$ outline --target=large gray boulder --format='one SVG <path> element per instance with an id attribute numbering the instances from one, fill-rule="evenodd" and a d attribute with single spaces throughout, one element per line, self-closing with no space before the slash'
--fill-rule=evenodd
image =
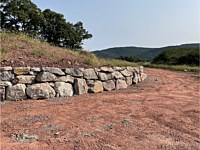
<path id="1" fill-rule="evenodd" d="M 146 74 L 142 72 L 141 75 L 140 73 L 141 79 L 142 81 L 146 79 L 147 77 L 147 75 Z"/>
<path id="2" fill-rule="evenodd" d="M 0 80 L 3 81 L 10 81 L 14 78 L 14 74 L 10 71 L 0 71 Z"/>
<path id="3" fill-rule="evenodd" d="M 49 72 L 42 72 L 38 74 L 36 78 L 36 81 L 41 82 L 52 82 L 57 81 L 57 77 L 53 74 Z"/>
<path id="4" fill-rule="evenodd" d="M 101 72 L 112 73 L 113 71 L 114 70 L 110 67 L 100 67 Z"/>
<path id="5" fill-rule="evenodd" d="M 139 78 L 138 80 L 138 75 L 135 71 L 133 74 L 134 75 L 133 78 L 133 84 L 137 84 L 139 81 L 138 82 Z"/>
<path id="6" fill-rule="evenodd" d="M 115 88 L 115 84 L 113 80 L 107 80 L 109 81 L 103 82 L 103 84 L 104 90 L 109 91 L 116 89 Z"/>
<path id="7" fill-rule="evenodd" d="M 63 82 L 70 83 L 74 83 L 74 77 L 70 76 L 72 75 L 68 75 L 66 76 L 62 76 L 57 79 L 58 82 Z"/>
<path id="8" fill-rule="evenodd" d="M 61 75 L 65 75 L 65 74 L 60 68 L 48 67 L 44 67 L 41 69 L 45 72 L 49 72 L 53 74 L 59 75 L 63 76 Z"/>
<path id="9" fill-rule="evenodd" d="M 26 89 L 27 96 L 31 98 L 32 99 L 46 99 L 55 97 L 56 94 L 53 88 L 47 83 L 42 83 L 40 84 L 34 84 L 30 86 L 29 85 Z"/>
<path id="10" fill-rule="evenodd" d="M 86 94 L 88 91 L 88 87 L 86 83 L 85 79 L 81 79 L 77 78 L 76 80 L 75 78 L 74 86 L 75 94 L 79 95 L 84 94 Z"/>
<path id="11" fill-rule="evenodd" d="M 66 68 L 65 71 L 66 74 L 71 75 L 75 77 L 83 77 L 83 71 L 85 71 L 81 68 Z"/>
<path id="12" fill-rule="evenodd" d="M 58 94 L 55 96 L 60 97 L 68 97 L 73 96 L 73 88 L 71 84 L 63 82 L 56 82 L 54 86 L 55 92 Z"/>
<path id="13" fill-rule="evenodd" d="M 115 70 L 112 74 L 115 79 L 124 79 L 124 77 L 120 72 L 116 71 Z"/>
<path id="14" fill-rule="evenodd" d="M 122 73 L 122 75 L 126 77 L 129 77 L 133 75 L 133 73 L 129 71 L 125 70 L 124 70 L 120 72 Z"/>
<path id="15" fill-rule="evenodd" d="M 122 89 L 126 89 L 127 87 L 126 81 L 124 80 L 119 79 L 119 80 L 116 81 L 116 89 L 118 90 Z"/>
<path id="16" fill-rule="evenodd" d="M 18 83 L 23 84 L 30 84 L 34 83 L 35 79 L 35 76 L 29 75 L 21 75 L 16 77 L 18 81 Z"/>
<path id="17" fill-rule="evenodd" d="M 89 84 L 89 90 L 87 90 L 91 93 L 98 93 L 103 92 L 104 88 L 103 89 L 103 85 L 101 81 L 96 81 L 94 82 Z"/>
<path id="18" fill-rule="evenodd" d="M 91 80 L 92 79 L 98 79 L 98 75 L 97 77 L 95 70 L 91 68 L 89 69 L 85 69 L 83 73 L 84 78 L 87 79 Z"/>
<path id="19" fill-rule="evenodd" d="M 36 72 L 40 72 L 41 70 L 41 68 L 37 67 L 33 67 L 32 66 L 31 71 Z"/>
<path id="20" fill-rule="evenodd" d="M 98 76 L 101 81 L 105 81 L 113 79 L 113 75 L 110 73 L 104 73 L 100 72 L 99 71 Z"/>
<path id="21" fill-rule="evenodd" d="M 14 100 L 12 101 L 19 100 L 23 100 L 27 99 L 26 93 L 25 89 L 26 91 L 26 85 L 22 84 L 15 84 L 17 85 L 9 86 L 7 87 L 6 96 L 6 100 Z"/>
<path id="22" fill-rule="evenodd" d="M 6 66 L 8 67 L 0 67 L 0 71 L 11 71 L 12 69 L 12 67 L 10 66 Z"/>

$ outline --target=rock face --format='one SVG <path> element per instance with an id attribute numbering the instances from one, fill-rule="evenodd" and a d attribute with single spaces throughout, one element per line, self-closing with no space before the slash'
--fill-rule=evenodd
<path id="1" fill-rule="evenodd" d="M 44 67 L 41 69 L 45 72 L 49 72 L 53 74 L 60 75 L 65 75 L 65 74 L 60 68 L 48 67 Z"/>
<path id="2" fill-rule="evenodd" d="M 60 82 L 73 83 L 74 83 L 74 77 L 73 77 L 69 75 L 65 76 L 63 76 L 59 77 L 57 81 Z"/>
<path id="3" fill-rule="evenodd" d="M 110 67 L 101 67 L 100 69 L 102 72 L 111 73 L 113 72 L 113 69 Z"/>
<path id="4" fill-rule="evenodd" d="M 6 99 L 9 100 L 14 100 L 12 101 L 17 100 L 23 100 L 27 99 L 26 92 L 25 93 L 26 86 L 23 84 L 15 84 L 17 85 L 9 86 L 8 86 L 6 94 Z"/>
<path id="5" fill-rule="evenodd" d="M 126 77 L 129 77 L 133 75 L 132 72 L 126 70 L 122 70 L 124 71 L 121 71 L 122 75 Z"/>
<path id="6" fill-rule="evenodd" d="M 103 84 L 104 90 L 109 91 L 116 89 L 115 88 L 115 84 L 113 80 L 108 80 L 110 81 L 103 82 Z"/>
<path id="7" fill-rule="evenodd" d="M 116 71 L 115 71 L 111 74 L 113 75 L 115 79 L 124 79 L 124 77 L 120 72 Z"/>
<path id="8" fill-rule="evenodd" d="M 56 82 L 54 86 L 55 92 L 57 93 L 56 97 L 69 97 L 73 95 L 73 88 L 71 84 L 63 82 Z"/>
<path id="9" fill-rule="evenodd" d="M 127 86 L 126 81 L 122 80 L 120 80 L 120 79 L 116 81 L 116 89 L 118 90 L 127 88 Z"/>
<path id="10" fill-rule="evenodd" d="M 46 99 L 55 97 L 56 94 L 53 88 L 47 83 L 42 83 L 40 84 L 34 84 L 30 86 L 27 87 L 26 92 L 29 98 L 30 97 L 32 99 Z"/>
<path id="11" fill-rule="evenodd" d="M 94 82 L 89 84 L 89 90 L 87 90 L 91 93 L 96 93 L 103 92 L 104 88 L 103 89 L 103 85 L 101 81 L 96 81 Z"/>
<path id="12" fill-rule="evenodd" d="M 53 74 L 48 72 L 42 72 L 38 74 L 36 78 L 37 81 L 40 82 L 50 82 L 57 81 L 57 77 Z"/>
<path id="13" fill-rule="evenodd" d="M 86 83 L 85 79 L 81 79 L 78 78 L 76 79 L 75 80 L 74 86 L 75 94 L 79 95 L 84 94 L 86 94 L 88 91 L 88 87 Z"/>
<path id="14" fill-rule="evenodd" d="M 133 77 L 126 77 L 126 82 L 128 86 L 132 85 L 133 83 Z"/>
<path id="15" fill-rule="evenodd" d="M 92 79 L 98 79 L 98 78 L 95 71 L 93 70 L 95 69 L 85 69 L 83 73 L 84 78 L 87 79 L 91 80 Z"/>
<path id="16" fill-rule="evenodd" d="M 137 73 L 134 73 L 133 80 L 133 84 L 137 84 L 139 82 L 138 79 L 139 81 Z"/>

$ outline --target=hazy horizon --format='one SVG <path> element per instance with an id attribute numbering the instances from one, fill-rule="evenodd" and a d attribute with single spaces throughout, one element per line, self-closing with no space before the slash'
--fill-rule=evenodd
<path id="1" fill-rule="evenodd" d="M 191 43 L 200 43 L 200 33 L 199 29 L 200 23 L 200 4 L 199 0 L 180 0 L 172 1 L 174 0 L 163 1 L 155 0 L 150 2 L 143 0 L 128 0 L 124 1 L 118 0 L 107 0 L 95 1 L 90 0 L 80 1 L 76 0 L 72 1 L 66 0 L 62 2 L 45 0 L 31 0 L 42 10 L 48 8 L 64 15 L 67 21 L 74 23 L 78 21 L 82 21 L 85 27 L 94 37 L 90 40 L 86 40 L 83 45 L 84 49 L 93 51 L 94 50 L 99 50 L 114 47 L 124 47 L 128 46 L 145 47 L 150 47 L 154 48 Z"/>

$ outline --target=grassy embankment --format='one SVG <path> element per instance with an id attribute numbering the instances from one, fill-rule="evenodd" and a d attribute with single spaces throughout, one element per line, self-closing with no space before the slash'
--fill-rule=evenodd
<path id="1" fill-rule="evenodd" d="M 75 50 L 70 50 L 62 48 L 56 47 L 46 42 L 43 42 L 39 40 L 30 37 L 24 34 L 18 33 L 6 33 L 2 32 L 4 33 L 0 33 L 1 39 L 0 44 L 0 61 L 5 60 L 9 61 L 11 58 L 6 57 L 6 54 L 12 51 L 17 51 L 19 54 L 20 50 L 26 50 L 31 49 L 31 52 L 32 56 L 30 57 L 39 58 L 44 57 L 52 60 L 57 61 L 64 59 L 67 59 L 62 55 L 57 55 L 57 52 L 60 52 L 65 53 L 70 55 L 70 58 L 78 59 L 82 61 L 85 64 L 90 65 L 94 67 L 104 66 L 106 65 L 123 67 L 124 66 L 133 66 L 144 65 L 145 67 L 158 68 L 174 70 L 181 71 L 185 71 L 200 72 L 200 68 L 197 66 L 195 67 L 183 65 L 179 66 L 166 65 L 158 64 L 142 63 L 138 63 L 128 62 L 123 60 L 109 59 L 104 59 L 96 57 L 95 55 L 89 52 L 83 52 Z M 23 59 L 23 55 L 22 58 L 20 59 Z"/>

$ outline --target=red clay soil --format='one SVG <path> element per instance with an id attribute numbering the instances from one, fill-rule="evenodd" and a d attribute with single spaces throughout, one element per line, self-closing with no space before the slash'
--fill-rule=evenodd
<path id="1" fill-rule="evenodd" d="M 158 149 L 163 150 L 200 150 L 200 141 L 199 136 L 200 130 L 199 123 L 199 75 L 194 73 L 176 72 L 158 69 L 145 69 L 149 77 L 143 82 L 124 90 L 99 93 L 100 94 L 88 94 L 54 101 L 36 100 L 32 100 L 13 102 L 8 102 L 1 106 L 1 144 L 2 150 L 154 150 Z M 22 134 L 27 135 L 37 135 L 39 140 L 34 140 L 23 138 Z"/>

